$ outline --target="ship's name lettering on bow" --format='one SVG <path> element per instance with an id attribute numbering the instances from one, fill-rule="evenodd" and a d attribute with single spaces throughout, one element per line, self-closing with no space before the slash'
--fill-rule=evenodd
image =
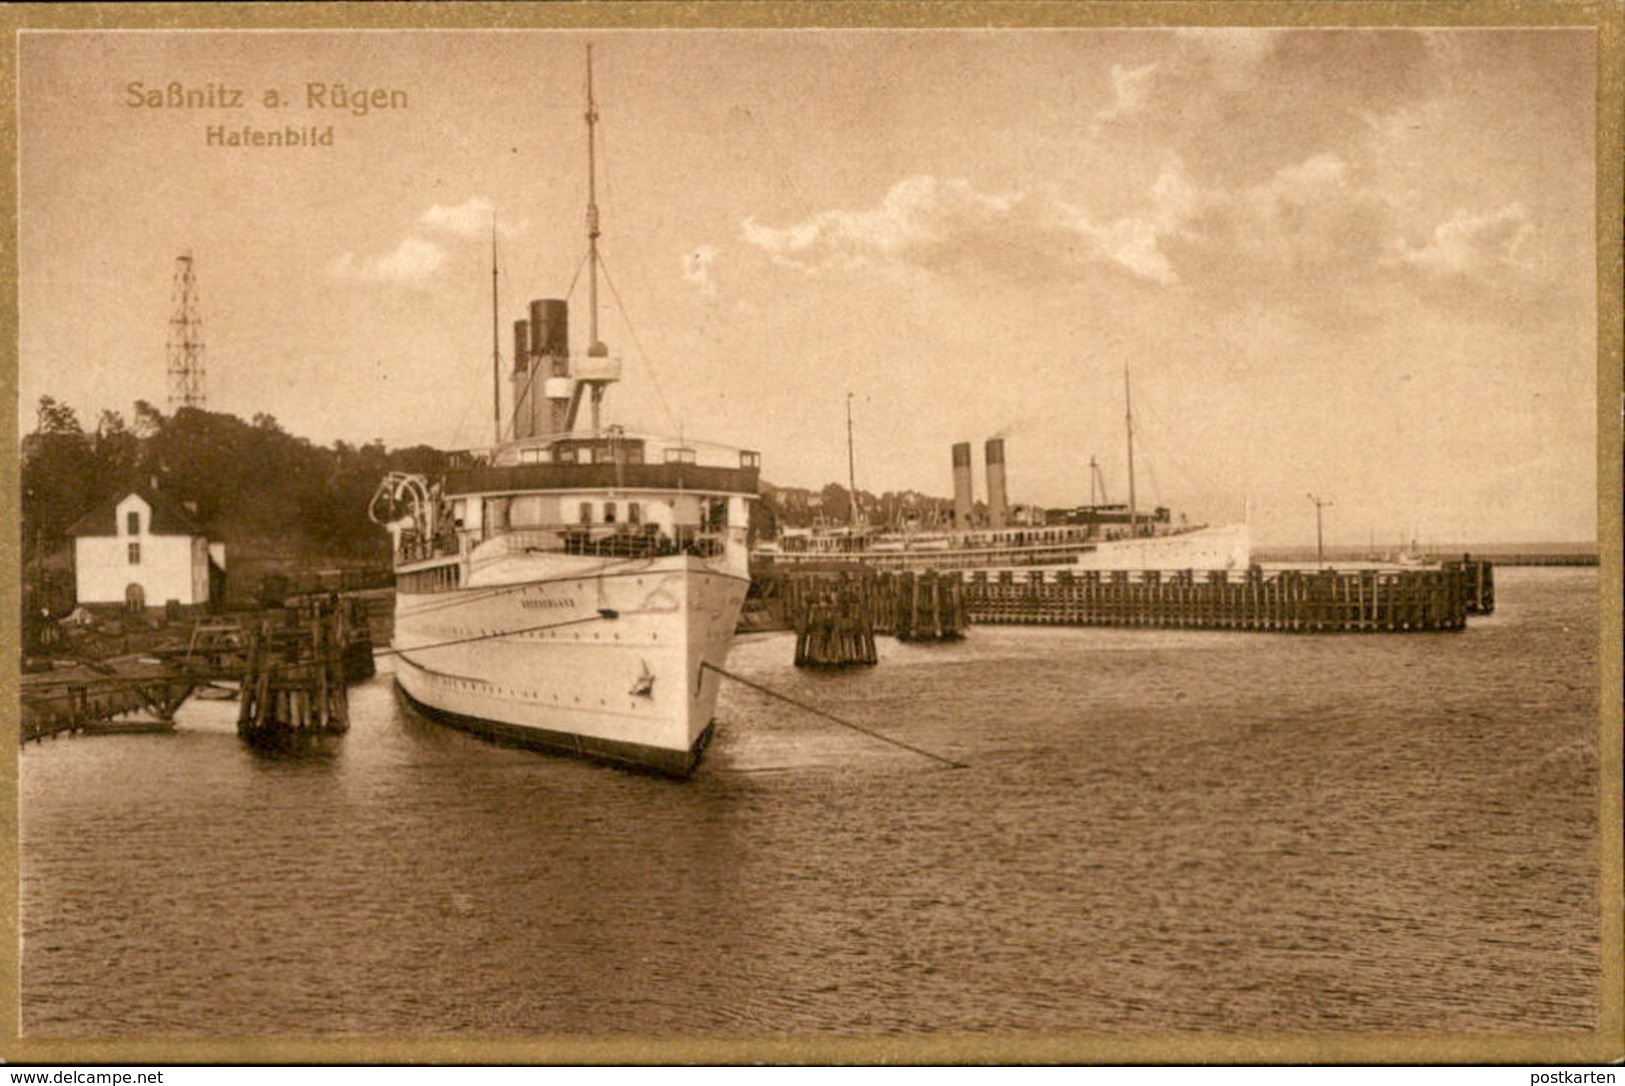
<path id="1" fill-rule="evenodd" d="M 572 609 L 576 608 L 577 604 L 574 598 L 562 597 L 560 598 L 533 598 L 521 599 L 520 604 L 522 608 L 532 610 L 567 608 Z"/>

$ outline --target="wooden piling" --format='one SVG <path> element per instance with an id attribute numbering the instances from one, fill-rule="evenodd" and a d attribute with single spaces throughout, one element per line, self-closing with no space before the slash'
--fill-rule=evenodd
<path id="1" fill-rule="evenodd" d="M 346 609 L 335 602 L 329 606 L 313 606 L 302 611 L 290 625 L 280 627 L 266 620 L 250 633 L 239 699 L 238 734 L 250 742 L 276 746 L 316 736 L 343 733 L 348 727 L 345 648 L 347 644 Z"/>
<path id="2" fill-rule="evenodd" d="M 808 577 L 796 579 L 793 589 L 796 623 L 795 667 L 815 667 L 871 666 L 879 662 L 874 640 L 872 576 L 842 573 L 833 581 Z"/>

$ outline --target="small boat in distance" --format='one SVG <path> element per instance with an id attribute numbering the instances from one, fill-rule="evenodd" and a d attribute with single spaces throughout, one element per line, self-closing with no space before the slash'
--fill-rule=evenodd
<path id="1" fill-rule="evenodd" d="M 757 496 L 760 460 L 756 452 L 629 432 L 600 420 L 604 391 L 620 377 L 620 365 L 599 338 L 597 300 L 599 220 L 595 197 L 594 108 L 590 46 L 587 59 L 589 332 L 584 355 L 570 352 L 567 302 L 555 299 L 534 300 L 514 327 L 511 418 L 496 407 L 497 445 L 456 455 L 441 476 L 391 473 L 374 496 L 370 514 L 391 532 L 396 582 L 394 645 L 397 687 L 431 717 L 492 738 L 682 777 L 694 770 L 712 733 L 718 683 L 749 583 L 747 539 L 750 506 Z M 500 384 L 495 246 L 493 233 L 493 378 Z M 578 412 L 589 405 L 590 427 L 577 431 Z"/>

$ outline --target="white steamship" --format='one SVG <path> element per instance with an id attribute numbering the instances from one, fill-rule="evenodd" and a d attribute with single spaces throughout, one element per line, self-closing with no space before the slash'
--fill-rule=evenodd
<path id="1" fill-rule="evenodd" d="M 1245 523 L 1209 526 L 1176 521 L 1168 507 L 1140 510 L 1134 496 L 1132 411 L 1128 411 L 1129 497 L 1128 503 L 1092 502 L 1072 509 L 1043 511 L 1041 517 L 1013 517 L 1007 496 L 1004 440 L 996 437 L 985 442 L 986 515 L 975 513 L 970 443 L 952 446 L 954 500 L 952 524 L 878 528 L 861 524 L 855 514 L 845 526 L 784 530 L 777 541 L 759 546 L 753 556 L 759 567 L 803 567 L 834 562 L 857 563 L 876 570 L 982 573 L 994 578 L 1003 573 L 1170 570 L 1210 571 L 1248 568 L 1251 562 L 1250 531 Z M 1091 461 L 1091 487 L 1106 493 L 1098 465 Z"/>
<path id="2" fill-rule="evenodd" d="M 396 570 L 395 652 L 397 685 L 415 704 L 435 718 L 499 740 L 571 753 L 682 777 L 693 771 L 711 734 L 720 675 L 749 583 L 747 537 L 750 505 L 758 490 L 759 456 L 753 452 L 632 433 L 601 423 L 602 398 L 622 368 L 597 335 L 598 217 L 595 196 L 595 125 L 590 50 L 587 70 L 589 331 L 585 355 L 571 355 L 566 301 L 535 300 L 513 328 L 511 420 L 497 410 L 497 430 L 511 435 L 489 449 L 460 454 L 439 478 L 392 473 L 373 500 L 372 516 L 391 530 Z M 589 425 L 577 430 L 584 407 Z"/>

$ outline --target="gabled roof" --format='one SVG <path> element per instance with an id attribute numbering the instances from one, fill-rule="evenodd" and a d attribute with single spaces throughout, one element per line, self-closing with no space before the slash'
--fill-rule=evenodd
<path id="1" fill-rule="evenodd" d="M 207 536 L 206 532 L 179 502 L 157 491 L 139 487 L 125 490 L 88 512 L 67 530 L 69 536 L 114 536 L 118 534 L 116 515 L 117 506 L 133 493 L 143 499 L 151 510 L 150 523 L 144 527 L 148 535 L 168 535 Z"/>

